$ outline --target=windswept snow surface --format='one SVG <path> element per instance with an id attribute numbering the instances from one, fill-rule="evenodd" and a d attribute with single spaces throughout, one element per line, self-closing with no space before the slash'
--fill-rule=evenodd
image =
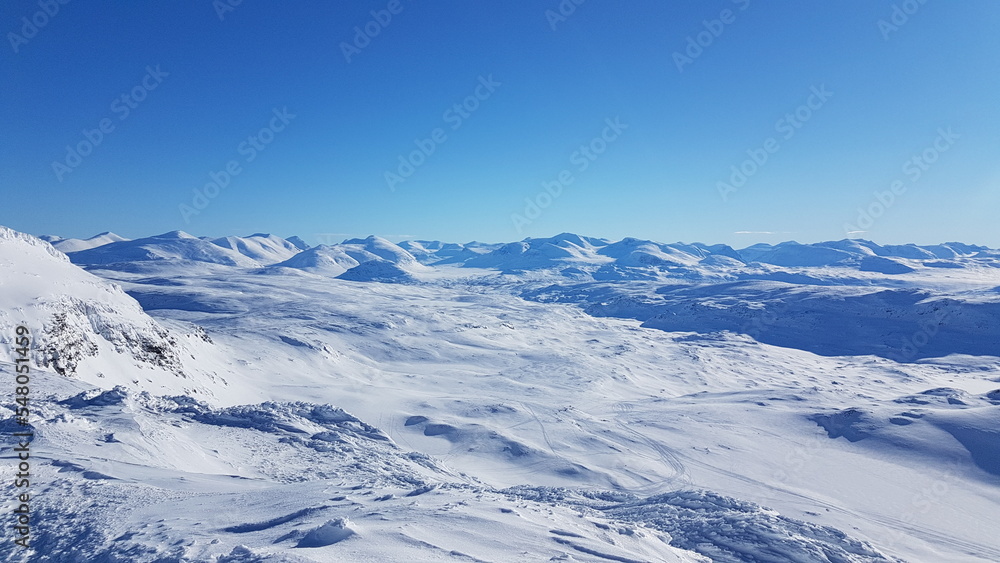
<path id="1" fill-rule="evenodd" d="M 302 250 L 281 263 L 246 266 L 184 256 L 103 260 L 81 270 L 43 241 L 7 230 L 0 233 L 3 336 L 25 321 L 41 339 L 52 315 L 34 302 L 61 298 L 106 301 L 129 311 L 127 326 L 157 326 L 183 346 L 183 377 L 164 369 L 140 378 L 141 361 L 110 345 L 65 376 L 44 369 L 34 380 L 35 560 L 42 561 L 749 561 L 759 562 L 998 561 L 995 521 L 1000 520 L 1000 263 L 996 250 L 962 244 L 882 246 L 860 241 L 750 247 L 598 239 L 568 234 L 501 245 L 420 242 L 398 245 L 373 237 Z M 8 499 L 12 478 L 11 447 L 4 447 L 0 473 Z M 7 399 L 0 408 L 0 428 L 16 428 Z M 90 322 L 89 338 L 103 347 L 100 323 Z M 10 380 L 10 355 L 0 346 L 0 368 Z M 165 383 L 177 380 L 204 388 L 200 393 Z M 114 369 L 94 361 L 121 361 Z"/>

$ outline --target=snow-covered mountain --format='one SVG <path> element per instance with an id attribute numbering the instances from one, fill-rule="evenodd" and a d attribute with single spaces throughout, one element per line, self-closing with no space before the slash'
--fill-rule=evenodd
<path id="1" fill-rule="evenodd" d="M 309 247 L 301 239 L 287 240 L 273 235 L 259 233 L 244 237 L 233 236 L 210 239 L 195 237 L 182 231 L 174 231 L 155 236 L 132 240 L 125 239 L 107 233 L 82 241 L 71 239 L 58 240 L 54 245 L 68 254 L 74 263 L 90 266 L 104 266 L 134 262 L 166 260 L 183 260 L 247 268 L 267 266 L 285 261 Z"/>
<path id="2" fill-rule="evenodd" d="M 33 473 L 46 492 L 37 501 L 36 547 L 52 561 L 523 561 L 997 561 L 994 522 L 1000 515 L 1000 270 L 997 251 L 968 244 L 878 246 L 863 240 L 751 247 L 597 239 L 568 234 L 501 245 L 419 242 L 396 244 L 374 237 L 302 250 L 272 265 L 195 237 L 150 237 L 138 259 L 77 267 L 43 241 L 7 230 L 0 243 L 0 331 L 26 321 L 38 335 Z M 182 376 L 165 366 L 144 367 L 142 342 L 117 334 L 157 335 L 174 339 Z M 76 350 L 75 339 L 78 334 L 101 348 L 61 376 L 45 350 Z M 53 317 L 49 303 L 96 303 L 54 339 L 46 334 Z M 252 266 L 194 260 L 192 239 L 252 260 Z M 15 427 L 9 401 L 0 401 L 0 428 Z M 0 373 L 12 372 L 7 341 L 0 345 Z M 0 477 L 8 492 L 11 465 L 2 459 Z"/>
<path id="3" fill-rule="evenodd" d="M 260 263 L 236 250 L 224 247 L 207 240 L 201 239 L 181 231 L 174 231 L 155 236 L 126 241 L 115 242 L 94 248 L 71 253 L 70 258 L 74 263 L 84 265 L 106 265 L 130 262 L 168 260 L 186 260 L 242 267 L 259 267 Z"/>
<path id="4" fill-rule="evenodd" d="M 350 239 L 336 245 L 323 245 L 307 249 L 283 262 L 273 265 L 278 268 L 291 268 L 329 277 L 338 277 L 355 281 L 413 281 L 413 274 L 426 271 L 426 267 L 419 263 L 415 257 L 406 250 L 385 239 L 373 235 L 363 239 Z"/>
<path id="5" fill-rule="evenodd" d="M 411 274 L 423 271 L 419 265 L 455 266 L 515 273 L 532 271 L 565 270 L 567 276 L 609 281 L 656 279 L 720 280 L 752 277 L 780 281 L 803 279 L 801 269 L 812 269 L 813 275 L 825 267 L 841 273 L 848 271 L 893 275 L 908 274 L 929 269 L 1000 268 L 1000 252 L 986 247 L 956 243 L 925 246 L 909 245 L 879 245 L 870 241 L 851 239 L 808 244 L 788 242 L 775 245 L 759 244 L 738 250 L 725 245 L 666 243 L 628 238 L 617 241 L 565 233 L 547 238 L 530 238 L 506 244 L 469 243 L 461 244 L 436 241 L 406 241 L 397 245 L 377 236 L 347 240 L 339 244 L 310 247 L 296 236 L 286 240 L 273 235 L 256 234 L 245 237 L 198 238 L 179 231 L 135 240 L 125 240 L 108 232 L 86 240 L 51 238 L 56 247 L 65 250 L 76 264 L 95 266 L 165 260 L 185 260 L 244 268 L 270 266 L 293 268 L 332 277 L 378 257 Z"/>
<path id="6" fill-rule="evenodd" d="M 57 237 L 49 237 L 55 240 L 47 240 L 57 249 L 65 253 L 76 252 L 93 248 L 116 242 L 128 241 L 128 239 L 110 232 L 105 232 L 86 239 L 73 239 L 75 238 L 64 239 Z"/>
<path id="7" fill-rule="evenodd" d="M 306 250 L 311 247 L 304 240 L 297 236 L 292 236 L 285 240 L 300 250 Z"/>
<path id="8" fill-rule="evenodd" d="M 284 261 L 304 250 L 298 245 L 303 244 L 299 238 L 295 242 L 272 235 L 259 233 L 244 237 L 236 237 L 232 236 L 213 239 L 209 241 L 218 246 L 235 251 L 253 260 L 260 265 L 269 265 Z"/>
<path id="9" fill-rule="evenodd" d="M 291 268 L 326 276 L 335 277 L 362 263 L 338 245 L 320 245 L 301 252 L 283 262 L 273 265 L 277 268 Z M 371 260 L 378 257 L 369 254 L 365 260 Z"/>
<path id="10" fill-rule="evenodd" d="M 423 264 L 461 264 L 470 259 L 497 249 L 503 245 L 476 242 L 464 243 L 449 243 L 438 241 L 404 241 L 397 245 L 407 251 Z"/>
<path id="11" fill-rule="evenodd" d="M 564 233 L 551 238 L 531 239 L 505 244 L 488 253 L 475 256 L 464 262 L 466 266 L 480 268 L 490 268 L 505 271 L 533 270 L 587 264 L 599 264 L 605 262 L 597 253 L 598 248 L 605 245 L 607 241 Z"/>
<path id="12" fill-rule="evenodd" d="M 417 262 L 413 255 L 398 246 L 383 238 L 372 235 L 364 239 L 352 239 L 346 240 L 338 246 L 354 257 L 360 262 L 368 261 L 372 255 L 397 265 L 404 266 L 416 264 Z"/>

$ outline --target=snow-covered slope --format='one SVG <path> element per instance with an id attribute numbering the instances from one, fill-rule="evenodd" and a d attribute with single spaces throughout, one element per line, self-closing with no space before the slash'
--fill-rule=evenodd
<path id="1" fill-rule="evenodd" d="M 208 336 L 197 327 L 189 326 L 182 332 L 169 330 L 145 314 L 141 307 L 117 285 L 92 275 L 73 265 L 65 255 L 39 239 L 0 226 L 0 361 L 13 361 L 13 336 L 16 325 L 24 325 L 31 331 L 33 341 L 33 360 L 36 365 L 99 385 L 120 384 L 154 390 L 208 394 L 222 385 L 211 376 L 201 372 L 197 378 L 189 360 L 194 352 L 208 348 Z"/>

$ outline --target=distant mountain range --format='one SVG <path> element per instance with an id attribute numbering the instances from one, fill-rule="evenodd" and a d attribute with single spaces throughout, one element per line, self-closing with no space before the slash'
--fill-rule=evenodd
<path id="1" fill-rule="evenodd" d="M 376 236 L 311 247 L 297 237 L 287 239 L 260 233 L 244 237 L 201 238 L 177 231 L 130 241 L 113 233 L 103 233 L 89 239 L 64 239 L 50 236 L 40 237 L 67 254 L 76 265 L 114 268 L 115 264 L 167 260 L 183 260 L 246 268 L 292 268 L 319 275 L 356 280 L 409 281 L 428 271 L 427 266 L 452 266 L 516 272 L 552 269 L 570 277 L 599 280 L 658 279 L 665 277 L 696 279 L 715 279 L 750 274 L 761 279 L 780 279 L 783 269 L 830 267 L 890 275 L 905 274 L 930 268 L 1000 267 L 1000 251 L 986 247 L 954 242 L 934 245 L 880 245 L 870 241 L 853 239 L 805 244 L 790 241 L 777 244 L 757 244 L 738 250 L 724 244 L 666 243 L 630 238 L 615 241 L 566 233 L 547 238 L 528 238 L 517 242 L 493 244 L 474 242 L 464 244 L 417 240 L 396 244 Z M 348 274 L 350 270 L 371 262 L 362 269 Z"/>

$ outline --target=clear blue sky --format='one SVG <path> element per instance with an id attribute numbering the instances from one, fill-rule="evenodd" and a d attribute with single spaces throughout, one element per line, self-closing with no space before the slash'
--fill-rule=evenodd
<path id="1" fill-rule="evenodd" d="M 248 0 L 225 12 L 210 0 L 179 2 L 70 1 L 49 17 L 37 0 L 8 0 L 2 4 L 0 155 L 1 224 L 32 233 L 84 237 L 107 229 L 132 238 L 178 229 L 203 237 L 268 232 L 317 242 L 318 232 L 337 238 L 369 234 L 461 241 L 507 241 L 568 231 L 594 236 L 748 245 L 760 241 L 842 239 L 847 231 L 882 243 L 963 241 L 1000 247 L 997 219 L 1000 201 L 1000 4 L 992 0 L 843 0 L 722 0 L 691 2 L 586 0 L 563 18 L 559 1 L 406 1 L 269 2 Z M 198 201 L 194 195 L 232 162 L 238 172 L 214 198 Z M 403 182 L 389 180 L 421 139 L 426 151 Z M 734 166 L 753 172 L 738 189 L 731 181 Z M 370 12 L 396 10 L 384 26 Z M 378 33 L 355 43 L 355 26 Z M 559 190 L 551 184 L 563 174 L 570 182 Z M 924 152 L 933 163 L 908 162 Z M 767 154 L 764 165 L 744 161 Z M 67 145 L 90 154 L 67 155 Z M 527 210 L 526 197 L 544 206 Z M 578 153 L 582 144 L 602 153 Z"/>

